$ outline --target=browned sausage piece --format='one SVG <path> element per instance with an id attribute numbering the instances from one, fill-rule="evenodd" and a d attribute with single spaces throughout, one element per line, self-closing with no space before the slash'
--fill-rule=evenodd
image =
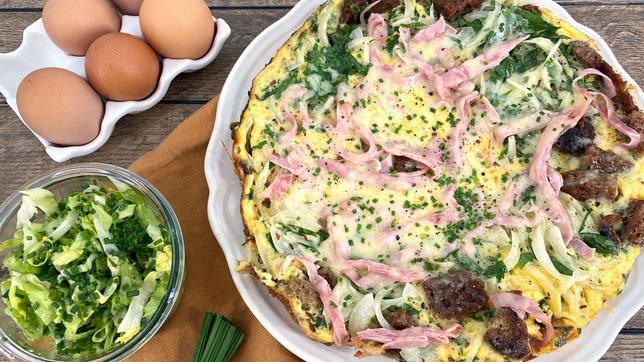
<path id="1" fill-rule="evenodd" d="M 620 75 L 604 60 L 600 54 L 591 47 L 588 43 L 581 41 L 572 41 L 572 55 L 583 65 L 590 68 L 595 68 L 610 78 L 613 82 L 617 90 L 616 103 L 621 107 L 619 107 L 625 114 L 629 114 L 638 110 L 628 89 L 628 85 Z"/>
<path id="2" fill-rule="evenodd" d="M 521 8 L 522 9 L 529 12 L 539 15 L 541 14 L 540 8 L 538 6 L 529 4 L 524 4 L 526 5 L 522 5 Z"/>
<path id="3" fill-rule="evenodd" d="M 470 271 L 461 270 L 441 276 L 429 279 L 423 282 L 423 287 L 428 298 L 431 309 L 438 315 L 444 318 L 456 318 L 471 313 L 479 312 L 488 308 L 488 297 L 485 291 L 484 282 L 478 277 Z"/>
<path id="4" fill-rule="evenodd" d="M 480 7 L 483 1 L 481 0 L 433 0 L 432 2 L 436 9 L 446 20 L 450 21 L 455 19 Z"/>
<path id="5" fill-rule="evenodd" d="M 555 144 L 555 148 L 561 152 L 577 156 L 583 154 L 587 147 L 592 144 L 595 135 L 595 131 L 590 118 L 584 117 L 579 121 L 577 125 L 566 132 L 559 138 Z"/>
<path id="6" fill-rule="evenodd" d="M 608 237 L 616 243 L 621 243 L 621 239 L 617 233 L 618 227 L 622 220 L 622 216 L 617 214 L 611 214 L 607 215 L 602 215 L 600 218 L 598 227 L 601 235 Z"/>
<path id="7" fill-rule="evenodd" d="M 446 20 L 450 21 L 455 19 L 463 15 L 479 8 L 482 4 L 482 0 L 434 0 L 433 3 L 437 10 Z"/>
<path id="8" fill-rule="evenodd" d="M 285 289 L 284 289 L 287 296 L 298 299 L 302 303 L 302 307 L 306 312 L 315 313 L 323 309 L 323 304 L 317 292 L 308 279 L 297 278 L 293 278 L 286 282 Z"/>
<path id="9" fill-rule="evenodd" d="M 373 3 L 378 0 L 346 0 L 343 7 L 340 22 L 350 24 L 360 22 L 359 16 L 363 9 L 368 5 Z M 401 4 L 402 0 L 382 0 L 365 14 L 366 19 L 372 13 L 384 14 L 391 9 Z"/>
<path id="10" fill-rule="evenodd" d="M 330 269 L 326 267 L 320 267 L 318 270 L 318 274 L 327 281 L 329 285 L 332 289 L 337 285 L 338 279 L 335 273 Z"/>
<path id="11" fill-rule="evenodd" d="M 603 174 L 597 170 L 575 170 L 562 173 L 564 183 L 562 189 L 563 192 L 567 193 L 576 199 L 581 201 L 585 201 L 591 199 L 602 198 L 614 200 L 617 196 L 617 179 L 615 175 Z"/>
<path id="12" fill-rule="evenodd" d="M 624 213 L 624 220 L 620 235 L 622 241 L 632 244 L 640 246 L 644 245 L 644 200 L 632 200 Z"/>
<path id="13" fill-rule="evenodd" d="M 417 170 L 417 162 L 406 157 L 402 156 L 393 156 L 392 165 L 393 170 L 397 172 L 412 172 Z"/>
<path id="14" fill-rule="evenodd" d="M 644 133 L 644 113 L 638 110 L 636 111 L 631 113 L 627 116 L 623 118 L 623 122 L 635 130 L 642 134 Z"/>
<path id="15" fill-rule="evenodd" d="M 521 359 L 531 354 L 530 339 L 526 323 L 510 308 L 500 308 L 495 310 L 495 316 L 490 320 L 487 331 L 484 337 L 487 342 L 496 350 L 501 354 L 512 358 Z"/>
<path id="16" fill-rule="evenodd" d="M 413 317 L 404 311 L 399 309 L 395 309 L 393 310 L 387 310 L 384 314 L 385 318 L 388 322 L 394 329 L 399 330 L 410 328 L 416 326 L 416 322 Z"/>
<path id="17" fill-rule="evenodd" d="M 632 168 L 633 164 L 629 161 L 622 158 L 616 154 L 610 151 L 605 151 L 594 145 L 590 145 L 581 159 L 581 166 L 585 169 L 591 169 L 600 171 L 602 173 L 621 173 L 626 172 Z"/>

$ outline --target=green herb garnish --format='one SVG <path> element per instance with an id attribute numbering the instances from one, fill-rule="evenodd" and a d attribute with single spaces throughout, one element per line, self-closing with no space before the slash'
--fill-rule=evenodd
<path id="1" fill-rule="evenodd" d="M 44 189 L 34 189 L 23 191 L 22 203 L 17 218 L 17 230 L 13 237 L 0 245 L 0 250 L 13 250 L 2 260 L 9 273 L 0 286 L 5 306 L 5 313 L 13 319 L 28 340 L 35 341 L 45 337 L 51 338 L 61 354 L 75 357 L 106 351 L 115 345 L 126 343 L 139 332 L 156 312 L 168 288 L 172 254 L 167 228 L 153 210 L 149 201 L 141 194 L 118 181 L 113 181 L 118 189 L 110 189 L 88 184 L 79 192 L 72 192 L 57 203 L 52 193 Z"/>
<path id="2" fill-rule="evenodd" d="M 195 362 L 225 362 L 230 360 L 245 338 L 244 334 L 233 325 L 224 317 L 208 312 L 204 317 L 192 361 Z"/>
<path id="3" fill-rule="evenodd" d="M 499 259 L 496 263 L 490 266 L 484 271 L 483 275 L 488 278 L 492 278 L 493 277 L 497 279 L 497 281 L 501 281 L 507 271 L 506 265 L 500 260 Z"/>

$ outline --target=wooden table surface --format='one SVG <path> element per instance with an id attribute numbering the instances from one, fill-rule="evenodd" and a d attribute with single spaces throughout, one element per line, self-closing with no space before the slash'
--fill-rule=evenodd
<path id="1" fill-rule="evenodd" d="M 226 20 L 232 28 L 232 34 L 218 58 L 209 66 L 198 72 L 179 76 L 172 84 L 167 95 L 160 104 L 143 113 L 126 117 L 119 122 L 110 140 L 96 153 L 69 162 L 103 162 L 125 167 L 145 152 L 154 148 L 185 118 L 219 92 L 234 62 L 252 39 L 264 29 L 284 15 L 297 0 L 208 0 L 213 14 Z M 623 66 L 638 83 L 644 85 L 644 0 L 567 0 L 558 2 L 566 8 L 576 20 L 597 31 L 608 43 Z M 43 147 L 22 123 L 6 103 L 4 97 L 0 96 L 0 200 L 5 198 L 28 179 L 57 166 L 46 154 Z M 40 17 L 44 0 L 0 0 L 0 52 L 8 52 L 17 48 L 21 42 L 23 29 Z M 644 361 L 644 309 L 625 326 L 608 352 L 601 361 Z"/>

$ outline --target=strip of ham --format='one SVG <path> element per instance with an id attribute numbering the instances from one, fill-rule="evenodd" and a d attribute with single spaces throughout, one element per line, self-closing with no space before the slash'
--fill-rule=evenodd
<path id="1" fill-rule="evenodd" d="M 263 197 L 267 197 L 273 199 L 277 199 L 281 197 L 288 189 L 293 180 L 294 175 L 290 173 L 279 173 L 275 178 L 271 184 L 266 188 L 262 194 Z"/>
<path id="2" fill-rule="evenodd" d="M 591 98 L 594 106 L 606 121 L 614 128 L 625 135 L 629 137 L 629 142 L 622 144 L 623 148 L 633 148 L 638 146 L 641 140 L 640 134 L 617 118 L 613 101 L 612 100 L 616 95 L 616 91 L 613 83 L 611 79 L 596 69 L 589 68 L 581 71 L 579 75 L 573 82 L 575 91 Z M 589 75 L 596 75 L 603 78 L 606 92 L 606 94 L 598 92 L 590 91 L 578 86 L 578 81 Z"/>
<path id="3" fill-rule="evenodd" d="M 295 175 L 306 179 L 308 170 L 302 163 L 302 159 L 303 157 L 301 148 L 295 148 L 285 157 L 279 157 L 272 154 L 267 156 L 268 160 Z"/>
<path id="4" fill-rule="evenodd" d="M 457 338 L 461 333 L 463 328 L 460 324 L 456 324 L 444 330 L 428 327 L 413 327 L 401 330 L 395 330 L 382 328 L 374 329 L 369 329 L 356 333 L 361 340 L 368 340 L 377 342 L 382 344 L 382 348 L 387 349 L 417 348 L 421 348 L 433 343 L 437 343 L 444 344 L 449 342 L 449 338 Z"/>
<path id="5" fill-rule="evenodd" d="M 527 35 L 515 39 L 502 42 L 491 47 L 482 54 L 475 58 L 466 61 L 460 66 L 450 70 L 440 76 L 444 86 L 448 88 L 455 88 L 465 81 L 473 79 L 481 75 L 486 71 L 495 67 L 505 59 L 514 48 L 529 37 Z"/>
<path id="6" fill-rule="evenodd" d="M 348 178 L 351 174 L 351 167 L 350 167 L 344 163 L 337 160 L 326 158 L 322 158 L 317 161 L 317 165 L 323 169 L 336 175 L 342 178 Z"/>
<path id="7" fill-rule="evenodd" d="M 355 216 L 350 212 L 346 212 L 345 214 L 336 215 L 342 219 L 327 220 L 328 231 L 333 244 L 335 258 L 340 265 L 342 272 L 361 288 L 372 288 L 381 285 L 386 281 L 401 282 L 413 282 L 422 280 L 426 277 L 425 272 L 393 266 L 367 259 L 350 259 L 351 248 L 349 243 L 338 230 L 344 225 L 354 219 Z"/>
<path id="8" fill-rule="evenodd" d="M 555 170 L 555 169 L 548 165 L 547 168 L 547 177 L 548 181 L 555 192 L 558 195 L 563 185 L 563 179 L 560 173 Z"/>
<path id="9" fill-rule="evenodd" d="M 307 126 L 312 122 L 308 114 L 308 109 L 306 104 L 302 98 L 309 92 L 304 86 L 298 85 L 300 86 L 294 86 L 290 88 L 287 94 L 282 101 L 280 107 L 283 119 L 291 125 L 291 129 L 280 137 L 280 144 L 287 146 L 294 139 L 297 134 L 298 124 L 296 119 L 290 111 L 291 104 L 297 99 L 300 99 L 299 106 L 299 111 L 301 115 L 303 126 Z"/>
<path id="10" fill-rule="evenodd" d="M 590 247 L 582 240 L 575 236 L 570 240 L 569 246 L 582 258 L 586 260 L 590 260 L 594 258 L 595 253 L 595 249 Z"/>
<path id="11" fill-rule="evenodd" d="M 382 150 L 391 155 L 406 157 L 425 166 L 433 171 L 435 177 L 439 176 L 439 166 L 445 162 L 443 162 L 440 150 L 436 147 L 417 149 L 413 149 L 402 143 L 390 143 L 382 146 Z"/>
<path id="12" fill-rule="evenodd" d="M 429 82 L 429 84 L 439 95 L 443 99 L 448 99 L 451 94 L 448 88 L 444 86 L 442 78 L 436 73 L 431 65 L 421 59 L 413 50 L 411 46 L 411 36 L 410 29 L 406 28 L 400 28 L 399 31 L 400 34 L 399 39 L 400 43 L 404 46 L 407 56 L 408 55 L 411 62 L 416 67 L 420 69 Z"/>
<path id="13" fill-rule="evenodd" d="M 379 172 L 383 173 L 387 173 L 390 172 L 390 171 L 393 166 L 393 155 L 389 153 L 385 153 L 383 158 L 381 159 L 380 164 L 380 168 Z"/>
<path id="14" fill-rule="evenodd" d="M 503 143 L 505 139 L 513 135 L 524 135 L 530 132 L 544 128 L 548 123 L 548 121 L 552 115 L 552 112 L 544 111 L 525 116 L 513 121 L 499 126 L 494 129 L 494 134 L 496 139 L 499 143 Z"/>
<path id="15" fill-rule="evenodd" d="M 350 260 L 344 259 L 343 264 L 347 267 L 343 271 L 355 284 L 361 288 L 372 288 L 382 283 L 382 281 L 392 281 L 404 283 L 421 281 L 426 278 L 425 273 L 418 271 L 396 267 L 366 259 Z M 361 270 L 366 272 L 363 277 L 359 272 Z"/>
<path id="16" fill-rule="evenodd" d="M 425 184 L 429 179 L 425 176 L 427 169 L 406 173 L 399 173 L 395 176 L 380 172 L 381 166 L 372 166 L 373 170 L 364 170 L 371 165 L 380 163 L 376 160 L 371 160 L 371 162 L 364 164 L 354 164 L 326 158 L 323 158 L 317 161 L 317 165 L 321 168 L 338 176 L 364 182 L 365 184 L 374 185 L 381 187 L 385 185 L 394 189 L 398 190 L 421 186 Z"/>
<path id="17" fill-rule="evenodd" d="M 545 332 L 539 344 L 540 347 L 547 345 L 554 336 L 554 329 L 550 319 L 547 314 L 543 312 L 537 304 L 532 300 L 521 295 L 513 293 L 498 293 L 489 296 L 489 298 L 491 303 L 497 308 L 510 308 L 522 319 L 526 318 L 526 313 L 530 315 L 545 326 Z"/>
<path id="18" fill-rule="evenodd" d="M 539 194 L 542 195 L 546 204 L 546 208 L 552 220 L 559 228 L 562 234 L 566 246 L 574 236 L 574 230 L 571 221 L 558 197 L 557 191 L 553 187 L 548 178 L 548 161 L 554 144 L 560 136 L 568 130 L 576 125 L 579 120 L 585 114 L 589 104 L 589 99 L 579 108 L 570 108 L 558 114 L 552 116 L 539 139 L 534 153 L 529 175 Z"/>
<path id="19" fill-rule="evenodd" d="M 518 180 L 513 182 L 508 188 L 502 197 L 497 205 L 497 209 L 499 214 L 505 214 L 512 207 L 515 200 L 519 198 L 522 194 L 529 186 L 529 180 L 525 177 L 521 176 Z"/>
<path id="20" fill-rule="evenodd" d="M 449 207 L 438 213 L 433 213 L 423 216 L 422 219 L 426 220 L 435 225 L 444 225 L 455 222 L 460 220 L 461 218 L 456 208 Z"/>
<path id="21" fill-rule="evenodd" d="M 288 146 L 297 135 L 298 126 L 297 121 L 293 115 L 289 111 L 285 110 L 281 112 L 283 119 L 291 125 L 289 131 L 281 135 L 279 139 L 279 143 L 283 146 Z"/>
<path id="22" fill-rule="evenodd" d="M 456 105 L 459 113 L 459 119 L 456 125 L 451 132 L 448 143 L 448 149 L 450 153 L 450 162 L 453 167 L 457 167 L 460 165 L 461 155 L 461 148 L 463 145 L 463 140 L 470 115 L 470 102 L 471 102 L 479 98 L 478 92 L 474 91 L 458 100 Z"/>
<path id="23" fill-rule="evenodd" d="M 333 327 L 333 331 L 334 341 L 336 345 L 343 345 L 344 341 L 348 334 L 342 314 L 338 307 L 340 304 L 327 281 L 317 273 L 317 267 L 311 260 L 296 256 L 294 258 L 305 266 L 310 281 L 318 293 L 323 304 L 324 308 L 324 312 L 331 322 Z"/>
<path id="24" fill-rule="evenodd" d="M 369 16 L 368 25 L 368 35 L 380 42 L 386 42 L 388 34 L 388 29 L 387 24 L 384 18 L 381 14 L 373 13 Z"/>
<path id="25" fill-rule="evenodd" d="M 362 140 L 368 144 L 368 150 L 363 153 L 357 153 L 351 152 L 345 149 L 340 145 L 338 143 L 334 143 L 334 150 L 344 159 L 354 164 L 358 164 L 365 163 L 369 161 L 373 160 L 377 157 L 378 153 L 378 149 L 376 145 L 376 141 L 370 131 L 365 127 L 359 124 L 355 124 L 353 128 L 357 128 L 357 131 L 360 138 Z"/>
<path id="26" fill-rule="evenodd" d="M 412 40 L 413 42 L 424 43 L 429 42 L 442 37 L 446 35 L 453 35 L 457 33 L 455 29 L 446 23 L 442 15 L 437 22 L 417 32 L 414 36 Z"/>
<path id="27" fill-rule="evenodd" d="M 336 98 L 336 122 L 335 129 L 338 135 L 345 135 L 349 130 L 351 128 L 354 111 L 352 106 L 353 102 L 351 96 L 354 92 L 352 88 L 342 82 L 338 87 Z"/>

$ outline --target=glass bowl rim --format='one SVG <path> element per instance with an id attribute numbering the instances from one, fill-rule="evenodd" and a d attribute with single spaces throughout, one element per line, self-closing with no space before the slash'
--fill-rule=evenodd
<path id="1" fill-rule="evenodd" d="M 38 187 L 46 188 L 64 181 L 80 177 L 113 177 L 144 194 L 157 208 L 167 223 L 169 235 L 172 247 L 172 261 L 168 289 L 155 314 L 131 340 L 110 350 L 102 355 L 91 355 L 86 359 L 71 356 L 67 359 L 55 359 L 45 358 L 26 349 L 12 339 L 0 327 L 0 351 L 9 358 L 26 361 L 37 360 L 50 362 L 67 361 L 103 361 L 122 360 L 130 356 L 138 350 L 153 337 L 169 318 L 178 304 L 184 277 L 185 261 L 185 252 L 183 236 L 179 221 L 169 202 L 158 189 L 142 177 L 131 171 L 117 166 L 100 163 L 78 163 L 59 167 L 44 173 L 26 182 L 11 194 L 7 198 L 0 206 L 0 227 L 5 225 L 10 217 L 20 206 L 21 195 L 20 190 Z"/>

